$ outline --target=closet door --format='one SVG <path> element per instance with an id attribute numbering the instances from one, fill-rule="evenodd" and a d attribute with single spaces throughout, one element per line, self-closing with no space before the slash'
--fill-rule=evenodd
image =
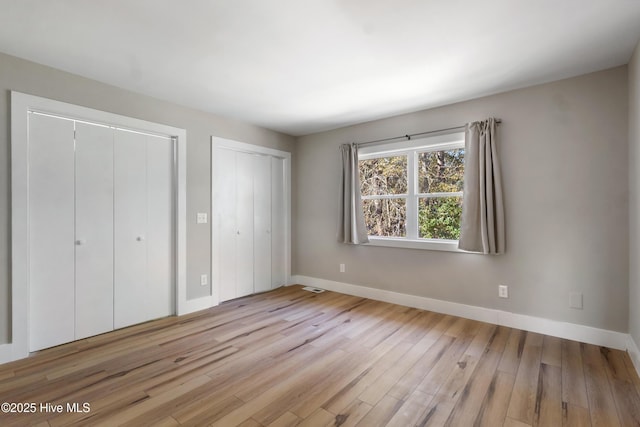
<path id="1" fill-rule="evenodd" d="M 271 231 L 272 215 L 271 208 L 272 188 L 271 167 L 271 157 L 263 155 L 253 155 L 253 200 L 254 240 L 254 292 L 263 292 L 271 289 L 271 269 L 272 257 L 271 250 L 272 240 Z"/>
<path id="2" fill-rule="evenodd" d="M 236 297 L 246 296 L 254 293 L 254 218 L 253 171 L 254 163 L 252 154 L 237 152 L 236 157 L 236 223 L 237 227 L 236 244 L 236 261 L 235 265 L 236 273 Z"/>
<path id="3" fill-rule="evenodd" d="M 271 281 L 271 288 L 274 289 L 286 284 L 286 262 L 287 258 L 285 248 L 286 247 L 285 238 L 285 168 L 284 159 L 271 157 L 271 166 L 272 170 L 271 181 L 271 231 L 271 252 L 272 256 Z"/>
<path id="4" fill-rule="evenodd" d="M 29 257 L 29 350 L 34 351 L 72 341 L 75 335 L 74 304 L 74 257 L 74 122 L 35 113 L 29 113 L 29 246 L 30 250 Z"/>
<path id="5" fill-rule="evenodd" d="M 173 139 L 159 137 L 147 136 L 147 176 L 146 180 L 147 184 L 146 192 L 147 202 L 146 218 L 147 258 L 147 288 L 145 301 L 147 320 L 155 319 L 173 314 L 174 302 L 174 257 L 173 250 L 174 246 L 173 171 Z"/>
<path id="6" fill-rule="evenodd" d="M 116 130 L 114 148 L 114 211 L 115 215 L 114 317 L 114 327 L 120 328 L 173 314 L 175 286 L 174 264 L 173 189 L 173 141 L 169 139 L 120 130 Z"/>
<path id="7" fill-rule="evenodd" d="M 114 244 L 115 248 L 114 271 L 114 327 L 119 328 L 143 322 L 148 320 L 144 303 L 147 296 L 147 248 L 146 239 L 147 203 L 147 147 L 145 135 L 116 129 L 114 145 L 114 218 L 115 235 Z"/>
<path id="8" fill-rule="evenodd" d="M 75 244 L 75 339 L 80 339 L 113 330 L 113 171 L 113 129 L 107 127 L 82 123 L 76 123 L 75 185 L 76 221 Z"/>
<path id="9" fill-rule="evenodd" d="M 236 239 L 238 231 L 236 217 L 236 196 L 237 192 L 236 175 L 236 152 L 219 148 L 216 152 L 214 175 L 215 189 L 214 200 L 214 207 L 215 211 L 214 222 L 217 232 L 214 243 L 217 253 L 213 255 L 217 261 L 217 270 L 212 274 L 216 274 L 220 301 L 226 301 L 237 297 L 236 276 Z"/>

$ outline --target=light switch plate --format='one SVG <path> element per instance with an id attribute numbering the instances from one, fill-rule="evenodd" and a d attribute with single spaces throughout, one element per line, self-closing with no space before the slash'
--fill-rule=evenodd
<path id="1" fill-rule="evenodd" d="M 200 224 L 204 224 L 208 222 L 208 214 L 206 213 L 197 213 L 197 223 Z"/>
<path id="2" fill-rule="evenodd" d="M 202 274 L 200 280 L 200 284 L 203 286 L 208 284 L 208 278 L 207 274 Z"/>

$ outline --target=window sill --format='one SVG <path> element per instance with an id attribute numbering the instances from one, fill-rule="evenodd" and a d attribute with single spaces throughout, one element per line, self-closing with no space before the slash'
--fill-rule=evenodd
<path id="1" fill-rule="evenodd" d="M 427 250 L 443 251 L 463 253 L 468 253 L 468 252 L 458 249 L 458 240 L 413 240 L 396 238 L 380 237 L 375 237 L 369 236 L 369 243 L 364 245 L 373 246 L 390 247 L 405 248 Z"/>

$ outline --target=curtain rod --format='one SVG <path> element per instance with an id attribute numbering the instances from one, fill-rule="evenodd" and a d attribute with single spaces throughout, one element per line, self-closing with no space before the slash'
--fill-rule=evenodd
<path id="1" fill-rule="evenodd" d="M 356 146 L 361 147 L 360 146 L 372 144 L 384 142 L 391 141 L 399 139 L 404 139 L 411 140 L 412 137 L 419 136 L 455 130 L 464 129 L 467 125 L 458 126 L 447 128 L 435 130 L 423 132 L 411 134 L 402 135 L 400 136 L 381 139 L 363 142 L 359 143 L 355 143 Z M 496 119 L 496 124 L 500 124 L 502 122 L 501 119 Z"/>

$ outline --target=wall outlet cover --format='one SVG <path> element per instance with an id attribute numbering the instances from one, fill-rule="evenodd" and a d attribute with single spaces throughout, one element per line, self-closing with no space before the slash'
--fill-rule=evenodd
<path id="1" fill-rule="evenodd" d="M 570 308 L 577 309 L 583 309 L 583 294 L 580 292 L 571 292 L 570 295 L 570 302 L 569 304 Z"/>
<path id="2" fill-rule="evenodd" d="M 499 297 L 502 298 L 508 298 L 508 286 L 506 285 L 499 285 L 498 294 Z"/>

